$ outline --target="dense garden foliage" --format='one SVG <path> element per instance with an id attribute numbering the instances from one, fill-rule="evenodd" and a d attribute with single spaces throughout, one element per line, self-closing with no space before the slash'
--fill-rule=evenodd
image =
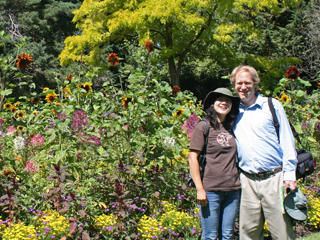
<path id="1" fill-rule="evenodd" d="M 92 90 L 92 80 L 95 76 L 93 70 L 85 76 L 70 75 L 56 78 L 57 88 L 53 89 L 46 88 L 39 94 L 34 91 L 35 85 L 29 77 L 27 70 L 34 60 L 29 54 L 23 53 L 15 59 L 1 57 L 1 68 L 5 71 L 1 80 L 1 157 L 0 161 L 1 173 L 1 201 L 1 231 L 0 235 L 2 239 L 79 239 L 100 238 L 107 239 L 197 239 L 201 233 L 199 215 L 194 196 L 194 191 L 185 186 L 188 170 L 188 144 L 192 130 L 203 114 L 200 103 L 189 91 L 182 92 L 178 86 L 172 88 L 167 83 L 156 79 L 159 75 L 137 70 L 130 73 L 126 83 L 116 84 L 112 78 L 104 83 L 101 91 Z M 299 70 L 294 67 L 288 70 L 285 78 L 280 80 L 274 94 L 283 104 L 287 112 L 288 117 L 302 136 L 302 144 L 315 155 L 315 164 L 319 159 L 320 122 L 319 115 L 319 88 L 308 93 L 304 90 L 311 84 L 299 78 Z M 318 228 L 320 224 L 319 207 L 319 177 L 317 172 L 299 184 L 309 199 L 309 219 L 306 223 Z M 28 87 L 28 95 L 16 98 L 8 98 L 14 87 Z M 25 80 L 10 88 L 5 82 L 11 77 L 18 77 Z M 112 52 L 108 59 L 111 67 L 117 67 L 120 59 Z"/>

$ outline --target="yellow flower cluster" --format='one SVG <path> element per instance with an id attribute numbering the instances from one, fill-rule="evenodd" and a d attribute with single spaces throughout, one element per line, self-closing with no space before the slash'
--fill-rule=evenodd
<path id="1" fill-rule="evenodd" d="M 5 228 L 5 224 L 1 224 L 2 220 L 2 217 L 0 215 L 0 230 L 4 229 Z M 1 230 L 0 233 L 2 232 Z"/>
<path id="2" fill-rule="evenodd" d="M 160 219 L 161 224 L 164 228 L 165 229 L 169 229 L 173 231 L 178 232 L 182 230 L 183 228 L 187 228 L 189 229 L 198 226 L 193 223 L 195 222 L 193 216 L 190 215 L 184 212 L 181 212 L 174 209 L 172 204 L 168 204 L 169 206 L 167 211 L 167 208 L 165 214 L 162 214 L 162 215 Z"/>
<path id="3" fill-rule="evenodd" d="M 138 230 L 141 235 L 143 239 L 151 239 L 157 236 L 159 237 L 162 231 L 160 227 L 160 223 L 157 219 L 149 217 L 145 215 L 140 219 Z"/>
<path id="4" fill-rule="evenodd" d="M 63 235 L 68 233 L 69 229 L 69 223 L 65 218 L 65 217 L 53 211 L 50 210 L 45 212 L 46 215 L 41 216 L 37 221 L 39 224 L 39 228 L 38 230 L 46 228 L 50 228 L 50 234 L 57 236 L 63 236 Z"/>
<path id="5" fill-rule="evenodd" d="M 308 201 L 309 208 L 308 206 L 308 220 L 317 230 L 320 226 L 320 210 L 319 212 L 320 206 L 320 199 L 316 197 L 311 194 L 308 196 L 309 203 Z M 311 193 L 311 191 L 309 192 Z"/>
<path id="6" fill-rule="evenodd" d="M 103 214 L 95 218 L 94 219 L 95 223 L 95 227 L 96 225 L 100 231 L 100 234 L 104 233 L 105 234 L 110 234 L 112 233 L 117 222 L 117 216 L 116 218 L 113 214 L 108 215 Z"/>
<path id="7" fill-rule="evenodd" d="M 1 234 L 2 234 L 2 239 L 5 240 L 23 240 L 38 239 L 36 236 L 36 231 L 35 227 L 31 225 L 30 226 L 26 226 L 23 222 L 15 224 L 13 223 L 6 227 L 5 227 Z"/>
<path id="8" fill-rule="evenodd" d="M 190 232 L 200 232 L 200 222 L 196 218 L 189 214 L 185 212 L 177 211 L 175 206 L 172 204 L 167 202 L 163 202 L 164 211 L 152 216 L 153 217 L 144 216 L 140 219 L 138 230 L 141 235 L 142 239 L 152 239 L 156 237 L 161 238 L 161 234 L 163 233 L 165 234 L 169 232 L 176 233 L 176 234 Z M 195 216 L 199 214 L 199 209 L 197 208 L 194 212 Z"/>

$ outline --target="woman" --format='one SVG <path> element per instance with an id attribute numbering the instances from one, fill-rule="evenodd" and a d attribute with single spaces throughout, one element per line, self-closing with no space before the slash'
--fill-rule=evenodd
<path id="1" fill-rule="evenodd" d="M 208 94 L 204 101 L 204 108 L 207 114 L 205 119 L 209 125 L 209 132 L 207 150 L 207 162 L 203 179 L 201 179 L 199 170 L 198 157 L 205 144 L 205 135 L 207 132 L 207 124 L 203 121 L 198 123 L 193 132 L 191 137 L 189 162 L 190 172 L 197 189 L 197 199 L 201 207 L 201 211 L 202 233 L 203 239 L 234 239 L 234 229 L 237 213 L 240 195 L 240 185 L 239 174 L 236 161 L 236 142 L 232 132 L 233 127 L 238 110 L 240 99 L 232 95 L 231 91 L 225 88 L 219 88 Z"/>

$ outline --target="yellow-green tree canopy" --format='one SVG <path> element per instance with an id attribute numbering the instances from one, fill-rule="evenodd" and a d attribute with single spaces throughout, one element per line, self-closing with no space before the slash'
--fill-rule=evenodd
<path id="1" fill-rule="evenodd" d="M 276 14 L 280 12 L 282 8 L 296 5 L 301 0 L 288 0 L 284 1 L 272 0 L 84 0 L 80 9 L 74 11 L 75 16 L 73 20 L 81 30 L 81 34 L 67 37 L 65 41 L 65 48 L 60 55 L 60 64 L 65 65 L 73 61 L 83 61 L 87 64 L 99 64 L 100 47 L 108 42 L 131 38 L 134 36 L 138 37 L 141 45 L 148 41 L 154 42 L 156 48 L 160 51 L 162 59 L 167 61 L 173 86 L 179 84 L 179 77 L 183 61 L 188 53 L 200 51 L 204 54 L 209 45 L 225 43 L 231 40 L 231 33 L 235 30 L 245 30 L 253 36 L 257 33 L 250 18 L 256 15 L 261 11 L 267 10 Z"/>

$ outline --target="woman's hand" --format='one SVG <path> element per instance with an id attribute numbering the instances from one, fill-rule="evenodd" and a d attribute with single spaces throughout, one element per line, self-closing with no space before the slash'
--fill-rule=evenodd
<path id="1" fill-rule="evenodd" d="M 198 189 L 197 192 L 197 200 L 200 205 L 204 207 L 208 204 L 206 192 L 204 189 Z"/>

